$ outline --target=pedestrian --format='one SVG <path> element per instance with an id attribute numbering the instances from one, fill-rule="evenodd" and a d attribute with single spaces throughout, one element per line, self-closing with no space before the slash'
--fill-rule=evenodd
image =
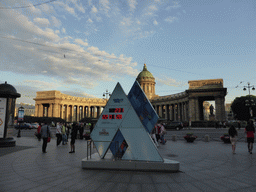
<path id="1" fill-rule="evenodd" d="M 79 132 L 80 139 L 83 139 L 84 126 L 83 123 L 80 123 Z"/>
<path id="2" fill-rule="evenodd" d="M 62 125 L 61 123 L 62 131 L 62 145 L 63 145 L 67 144 L 66 133 L 66 128 L 63 123 Z"/>
<path id="3" fill-rule="evenodd" d="M 160 124 L 156 124 L 155 126 L 156 132 L 156 137 L 157 143 L 159 141 L 160 137 L 161 128 Z"/>
<path id="4" fill-rule="evenodd" d="M 154 127 L 151 132 L 151 136 L 153 140 L 156 145 L 156 146 L 160 146 L 159 145 L 156 138 L 156 127 Z"/>
<path id="5" fill-rule="evenodd" d="M 241 127 L 241 124 L 239 120 L 238 122 L 238 127 L 239 131 Z"/>
<path id="6" fill-rule="evenodd" d="M 253 146 L 254 140 L 254 138 L 255 128 L 252 120 L 249 120 L 246 127 L 245 128 L 245 132 L 247 135 L 248 151 L 251 155 L 252 153 Z"/>
<path id="7" fill-rule="evenodd" d="M 78 127 L 76 122 L 74 122 L 72 126 L 71 135 L 71 142 L 70 143 L 71 147 L 71 151 L 68 153 L 75 153 L 75 140 L 77 135 Z"/>
<path id="8" fill-rule="evenodd" d="M 42 151 L 44 153 L 46 153 L 47 144 L 48 140 L 48 137 L 51 138 L 50 127 L 46 124 L 44 124 L 41 129 L 41 136 L 43 140 Z"/>
<path id="9" fill-rule="evenodd" d="M 71 127 L 70 123 L 66 124 L 65 124 L 67 128 L 66 134 L 67 136 L 67 143 L 68 141 L 69 136 L 71 128 Z"/>
<path id="10" fill-rule="evenodd" d="M 235 154 L 236 144 L 237 138 L 236 138 L 238 135 L 238 133 L 236 129 L 233 125 L 231 125 L 228 131 L 229 134 L 232 147 L 232 151 L 234 155 Z"/>
<path id="11" fill-rule="evenodd" d="M 57 144 L 56 142 L 57 146 L 61 143 L 62 139 L 62 133 L 61 126 L 59 122 L 57 122 L 56 132 Z"/>
<path id="12" fill-rule="evenodd" d="M 160 124 L 160 128 L 161 126 L 160 131 L 160 136 L 161 142 L 159 143 L 165 144 L 166 142 L 166 138 L 165 140 L 164 136 L 166 133 L 166 131 L 163 125 L 164 124 Z"/>
<path id="13" fill-rule="evenodd" d="M 42 128 L 41 123 L 39 123 L 39 125 L 37 129 L 37 136 L 39 142 L 41 139 L 41 126 Z"/>

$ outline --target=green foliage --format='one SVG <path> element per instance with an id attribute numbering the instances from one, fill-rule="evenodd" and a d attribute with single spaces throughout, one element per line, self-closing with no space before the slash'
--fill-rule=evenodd
<path id="1" fill-rule="evenodd" d="M 248 121 L 250 119 L 249 108 L 249 107 L 244 104 L 246 104 L 246 100 L 249 100 L 249 95 L 245 96 L 239 97 L 236 97 L 231 106 L 231 108 L 234 114 L 235 118 L 239 120 L 243 120 Z M 254 105 L 252 105 L 253 113 L 254 118 L 256 115 L 256 106 Z M 253 98 L 254 103 L 252 104 L 256 104 L 256 97 L 252 95 L 250 97 L 252 101 Z"/>

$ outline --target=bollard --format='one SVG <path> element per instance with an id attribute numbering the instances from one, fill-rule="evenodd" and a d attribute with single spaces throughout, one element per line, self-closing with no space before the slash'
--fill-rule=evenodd
<path id="1" fill-rule="evenodd" d="M 177 136 L 176 135 L 172 135 L 172 141 L 176 141 L 177 140 Z"/>
<path id="2" fill-rule="evenodd" d="M 210 140 L 210 136 L 208 134 L 204 136 L 204 140 L 205 142 L 209 142 Z"/>

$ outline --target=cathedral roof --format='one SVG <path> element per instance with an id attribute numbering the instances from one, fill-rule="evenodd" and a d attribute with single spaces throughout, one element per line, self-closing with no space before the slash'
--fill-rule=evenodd
<path id="1" fill-rule="evenodd" d="M 145 63 L 142 71 L 142 72 L 139 73 L 137 77 L 137 79 L 144 78 L 142 77 L 146 78 L 144 77 L 154 78 L 152 74 L 153 73 L 150 73 L 147 69 L 147 67 Z"/>

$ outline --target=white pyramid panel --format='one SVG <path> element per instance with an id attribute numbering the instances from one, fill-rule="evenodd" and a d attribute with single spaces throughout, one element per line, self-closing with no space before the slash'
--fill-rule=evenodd
<path id="1" fill-rule="evenodd" d="M 91 137 L 95 144 L 97 150 L 101 158 L 105 158 L 104 157 L 115 135 L 123 120 L 123 117 L 127 115 L 126 114 L 131 107 L 132 107 L 127 97 L 120 84 L 118 82 L 110 98 L 94 128 L 91 134 Z M 121 112 L 115 112 L 115 109 L 122 109 Z M 121 116 L 122 118 L 117 118 L 117 115 Z M 112 118 L 109 117 L 112 116 Z"/>
<path id="2" fill-rule="evenodd" d="M 128 145 L 128 147 L 122 158 L 124 160 L 133 160 L 152 161 L 163 162 L 163 159 L 158 152 L 158 151 L 150 136 L 144 128 L 131 129 L 129 128 L 120 128 L 120 130 L 124 137 Z"/>
<path id="3" fill-rule="evenodd" d="M 163 161 L 163 159 L 159 153 L 149 134 L 144 127 L 142 123 L 136 113 L 132 106 L 127 113 L 119 128 L 122 134 L 128 145 L 128 147 L 122 159 L 129 160 L 135 160 L 154 161 Z"/>

